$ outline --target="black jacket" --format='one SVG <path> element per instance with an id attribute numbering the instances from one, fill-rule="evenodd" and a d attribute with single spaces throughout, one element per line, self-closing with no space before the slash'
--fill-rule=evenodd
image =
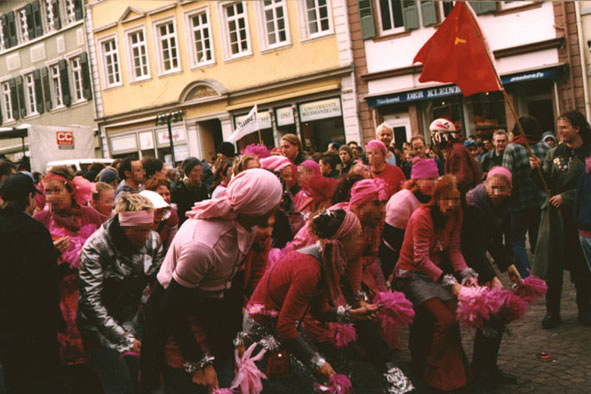
<path id="1" fill-rule="evenodd" d="M 481 164 L 481 168 L 483 173 L 485 173 L 489 171 L 492 167 L 497 166 L 502 166 L 503 154 L 498 155 L 495 149 L 493 149 L 485 154 L 482 159 Z"/>
<path id="2" fill-rule="evenodd" d="M 199 186 L 187 186 L 184 181 L 181 180 L 173 187 L 171 195 L 171 202 L 177 204 L 177 210 L 179 218 L 179 227 L 187 218 L 185 212 L 190 211 L 195 203 L 210 198 L 206 188 L 203 183 Z"/>
<path id="3" fill-rule="evenodd" d="M 58 255 L 49 232 L 42 224 L 25 213 L 5 209 L 0 211 L 0 339 L 21 338 L 38 338 L 42 340 L 49 338 L 57 339 L 57 331 L 64 325 L 59 308 L 59 296 L 57 262 Z"/>
<path id="4" fill-rule="evenodd" d="M 503 271 L 512 263 L 503 243 L 502 238 L 509 216 L 509 200 L 497 207 L 493 206 L 486 192 L 484 184 L 480 184 L 475 188 L 469 191 L 467 197 L 467 205 L 465 209 L 461 236 L 462 242 L 462 252 L 467 264 L 478 272 L 480 284 L 492 279 L 496 274 L 487 257 L 486 252 L 490 253 L 498 267 Z"/>

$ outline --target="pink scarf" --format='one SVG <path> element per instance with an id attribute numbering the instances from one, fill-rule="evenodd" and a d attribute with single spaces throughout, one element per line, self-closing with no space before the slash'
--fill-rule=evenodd
<path id="1" fill-rule="evenodd" d="M 351 195 L 349 203 L 349 208 L 353 209 L 358 207 L 369 201 L 385 201 L 388 199 L 388 195 L 385 182 L 381 179 L 377 178 L 375 179 L 366 179 L 356 182 L 351 189 Z"/>

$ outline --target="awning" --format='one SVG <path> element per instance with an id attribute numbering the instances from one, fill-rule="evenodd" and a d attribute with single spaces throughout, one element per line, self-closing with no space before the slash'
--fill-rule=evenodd
<path id="1" fill-rule="evenodd" d="M 451 85 L 440 86 L 415 90 L 398 92 L 375 96 L 370 96 L 366 97 L 367 102 L 369 107 L 377 107 L 387 105 L 445 97 L 459 95 L 463 94 L 457 85 L 449 84 Z M 544 79 L 556 79 L 559 69 L 564 65 L 558 65 L 541 69 L 525 71 L 501 76 L 502 85 L 506 85 L 514 83 Z"/>
<path id="2" fill-rule="evenodd" d="M 9 139 L 27 137 L 28 132 L 28 128 L 13 128 L 4 127 L 0 128 L 0 139 Z"/>

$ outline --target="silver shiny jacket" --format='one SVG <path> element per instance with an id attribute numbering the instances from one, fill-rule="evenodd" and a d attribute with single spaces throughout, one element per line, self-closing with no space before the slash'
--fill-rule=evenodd
<path id="1" fill-rule="evenodd" d="M 78 328 L 86 342 L 124 352 L 130 348 L 134 338 L 140 339 L 142 325 L 141 310 L 142 296 L 149 282 L 153 281 L 164 258 L 164 254 L 158 233 L 152 231 L 147 242 L 138 250 L 126 252 L 116 247 L 110 230 L 113 224 L 113 218 L 103 224 L 86 242 L 80 256 L 79 283 L 79 301 L 77 319 Z"/>

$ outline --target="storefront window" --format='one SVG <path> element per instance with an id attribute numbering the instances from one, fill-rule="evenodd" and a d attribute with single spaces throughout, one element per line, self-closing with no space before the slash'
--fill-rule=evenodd
<path id="1" fill-rule="evenodd" d="M 444 118 L 452 121 L 454 124 L 457 130 L 463 130 L 462 113 L 462 102 L 460 96 L 452 96 L 450 97 L 441 98 L 433 100 L 427 100 L 422 102 L 421 106 L 423 118 L 424 129 L 427 134 L 427 137 L 430 137 L 429 132 L 429 126 L 432 121 L 438 118 Z"/>
<path id="2" fill-rule="evenodd" d="M 313 152 L 322 152 L 326 151 L 329 143 L 333 141 L 345 143 L 344 122 L 343 122 L 340 99 L 338 98 L 331 98 L 313 102 L 300 104 L 299 110 L 302 141 L 306 150 Z"/>
<path id="3" fill-rule="evenodd" d="M 466 119 L 467 127 L 471 134 L 484 137 L 491 137 L 495 130 L 500 129 L 507 130 L 504 98 L 502 92 L 491 92 L 489 93 L 481 93 L 471 96 L 466 99 Z"/>
<path id="4" fill-rule="evenodd" d="M 176 127 L 172 129 L 173 142 L 175 150 L 175 159 L 177 162 L 183 160 L 188 157 L 188 151 L 186 133 L 184 127 Z M 170 139 L 168 129 L 161 129 L 156 132 L 158 148 L 158 157 L 166 163 L 172 163 L 172 151 L 170 147 Z"/>
<path id="5" fill-rule="evenodd" d="M 110 139 L 111 143 L 111 156 L 114 158 L 124 158 L 128 157 L 139 158 L 139 153 L 137 147 L 137 137 L 135 133 L 121 136 L 114 137 Z"/>

